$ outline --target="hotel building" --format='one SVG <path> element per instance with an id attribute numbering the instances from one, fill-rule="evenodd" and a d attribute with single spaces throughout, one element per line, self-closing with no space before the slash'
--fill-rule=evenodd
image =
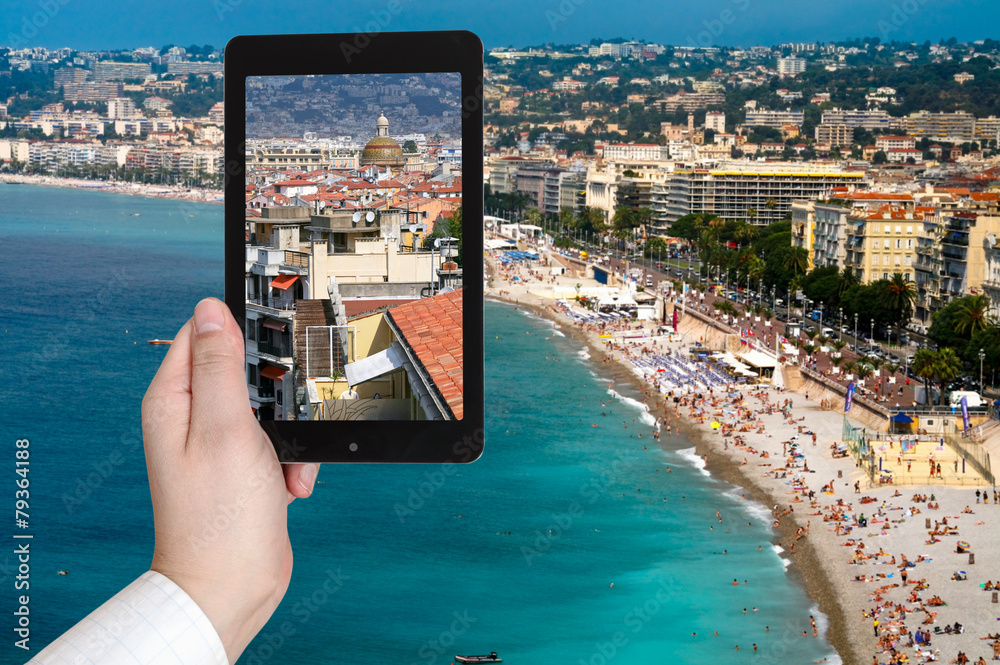
<path id="1" fill-rule="evenodd" d="M 688 214 L 695 213 L 713 214 L 728 220 L 737 220 L 758 225 L 766 225 L 783 219 L 791 213 L 793 201 L 817 199 L 837 187 L 864 187 L 864 173 L 844 170 L 839 167 L 807 163 L 759 163 L 729 162 L 710 169 L 696 166 L 678 164 L 672 174 L 661 184 L 653 184 L 651 196 L 651 205 L 656 220 L 667 225 Z"/>

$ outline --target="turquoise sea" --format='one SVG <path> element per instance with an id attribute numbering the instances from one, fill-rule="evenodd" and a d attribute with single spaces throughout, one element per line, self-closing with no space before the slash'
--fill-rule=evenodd
<path id="1" fill-rule="evenodd" d="M 487 439 L 485 456 L 469 466 L 325 466 L 313 498 L 291 505 L 289 524 L 296 562 L 291 587 L 273 618 L 245 653 L 240 663 L 452 663 L 455 654 L 499 652 L 506 664 L 709 663 L 809 663 L 835 654 L 824 638 L 825 623 L 774 547 L 767 508 L 740 499 L 741 490 L 708 476 L 687 441 L 675 437 L 660 448 L 639 402 L 607 392 L 609 377 L 553 325 L 503 304 L 486 304 Z M 0 335 L 3 452 L 13 470 L 16 438 L 31 439 L 29 528 L 14 526 L 14 473 L 7 473 L 8 515 L 0 534 L 31 533 L 32 654 L 148 568 L 152 547 L 152 515 L 140 438 L 140 400 L 166 349 L 145 340 L 172 337 L 202 296 L 223 296 L 222 207 L 84 191 L 0 184 L 0 249 L 3 253 Z M 0 558 L 0 629 L 10 637 L 15 598 L 12 548 L 3 548 Z M 0 646 L 0 662 L 21 663 L 32 655 L 13 648 L 10 641 Z M 810 612 L 819 618 L 820 638 L 802 637 Z"/>

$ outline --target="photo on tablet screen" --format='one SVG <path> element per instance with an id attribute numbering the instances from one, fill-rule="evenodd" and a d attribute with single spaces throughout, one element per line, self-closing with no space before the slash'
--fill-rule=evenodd
<path id="1" fill-rule="evenodd" d="M 458 73 L 429 73 L 250 76 L 245 81 L 246 277 L 246 346 L 247 380 L 252 409 L 261 421 L 462 420 L 463 412 L 462 80 Z"/>

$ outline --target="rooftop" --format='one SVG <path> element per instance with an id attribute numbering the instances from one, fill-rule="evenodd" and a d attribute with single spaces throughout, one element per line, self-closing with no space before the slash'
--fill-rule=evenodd
<path id="1" fill-rule="evenodd" d="M 386 315 L 393 323 L 402 337 L 400 341 L 413 352 L 456 419 L 462 419 L 464 410 L 463 337 L 463 289 L 458 289 L 396 307 L 387 311 Z"/>

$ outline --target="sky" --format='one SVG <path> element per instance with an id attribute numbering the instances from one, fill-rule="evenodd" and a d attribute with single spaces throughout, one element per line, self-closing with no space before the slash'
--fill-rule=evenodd
<path id="1" fill-rule="evenodd" d="M 732 46 L 771 45 L 786 42 L 825 42 L 859 37 L 934 42 L 954 36 L 962 42 L 999 36 L 991 31 L 1000 19 L 1000 3 L 995 0 L 494 0 L 485 2 L 465 0 L 285 0 L 281 2 L 254 0 L 0 0 L 0 45 L 21 46 L 69 47 L 80 50 L 125 49 L 147 46 L 210 44 L 220 49 L 231 37 L 241 34 L 402 31 L 464 28 L 478 34 L 486 47 L 587 43 L 592 39 L 621 37 L 681 46 L 728 45 Z"/>

